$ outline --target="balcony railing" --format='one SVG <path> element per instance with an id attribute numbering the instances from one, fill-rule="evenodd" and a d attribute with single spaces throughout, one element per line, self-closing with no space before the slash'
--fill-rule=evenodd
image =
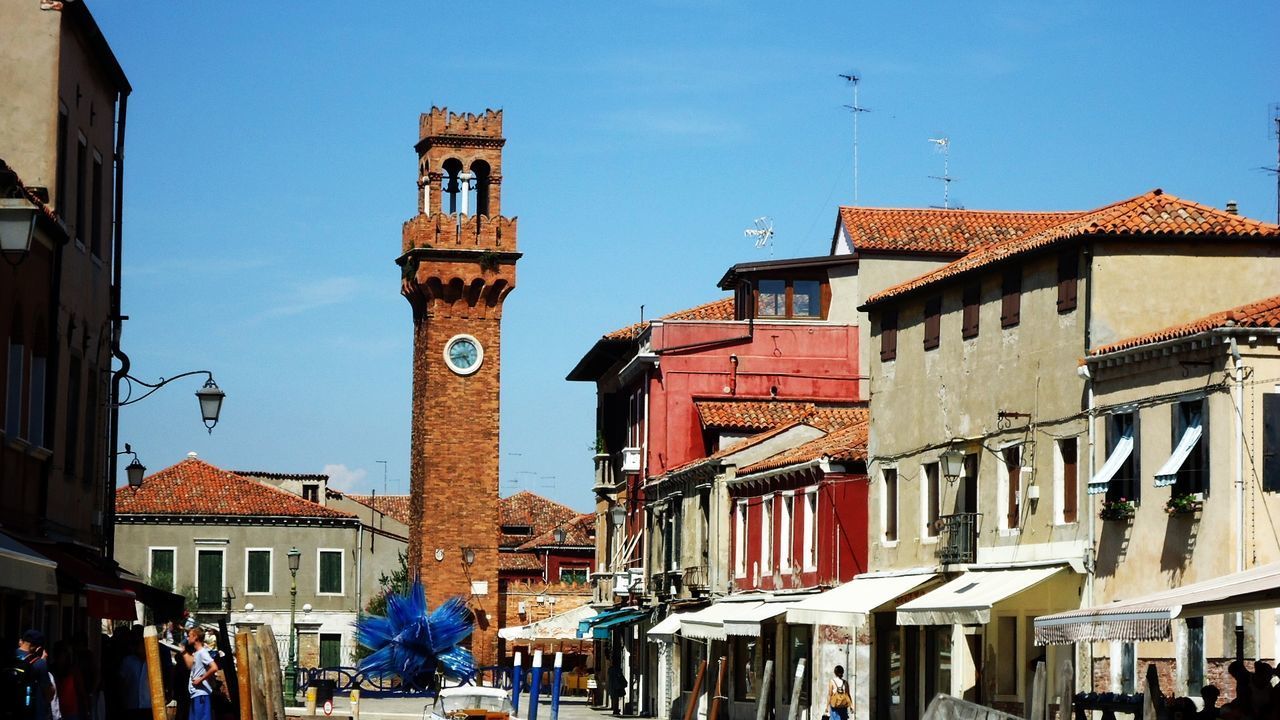
<path id="1" fill-rule="evenodd" d="M 978 542 L 978 534 L 981 513 L 958 513 L 941 517 L 943 538 L 941 538 L 937 553 L 940 561 L 943 565 L 972 563 L 976 562 Z"/>
<path id="2" fill-rule="evenodd" d="M 692 591 L 707 590 L 709 583 L 707 569 L 701 566 L 689 566 L 684 568 L 683 573 L 683 580 L 684 586 Z"/>

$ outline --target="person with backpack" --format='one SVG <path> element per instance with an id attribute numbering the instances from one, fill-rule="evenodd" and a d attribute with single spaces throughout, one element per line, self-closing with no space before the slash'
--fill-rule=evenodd
<path id="1" fill-rule="evenodd" d="M 35 629 L 29 629 L 20 637 L 17 655 L 26 678 L 26 682 L 30 692 L 27 704 L 30 709 L 30 717 L 34 720 L 55 720 L 53 709 L 56 698 L 56 690 L 49 670 L 44 646 L 45 640 L 43 633 Z"/>
<path id="2" fill-rule="evenodd" d="M 845 679 L 843 666 L 837 665 L 834 669 L 834 676 L 829 682 L 828 690 L 827 713 L 831 720 L 848 720 L 852 702 L 847 681 Z"/>

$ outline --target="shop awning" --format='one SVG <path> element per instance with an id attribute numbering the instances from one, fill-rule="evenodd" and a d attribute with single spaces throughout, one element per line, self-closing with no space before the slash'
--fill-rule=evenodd
<path id="1" fill-rule="evenodd" d="M 579 621 L 577 628 L 577 637 L 582 638 L 589 637 L 592 627 L 596 624 L 601 623 L 618 616 L 634 612 L 634 608 L 611 608 L 613 609 L 599 610 L 595 616 Z"/>
<path id="2" fill-rule="evenodd" d="M 0 532 L 0 588 L 11 589 L 55 596 L 58 592 L 56 574 L 57 563 L 5 534 Z"/>
<path id="3" fill-rule="evenodd" d="M 616 615 L 602 622 L 593 624 L 591 631 L 591 637 L 594 639 L 607 639 L 611 631 L 619 626 L 626 625 L 637 621 L 648 613 L 638 610 L 634 610 Z"/>
<path id="4" fill-rule="evenodd" d="M 1111 480 L 1129 457 L 1134 448 L 1134 440 L 1131 430 L 1119 439 L 1102 467 L 1088 484 L 1087 491 L 1090 495 L 1105 493 Z"/>
<path id="5" fill-rule="evenodd" d="M 68 544 L 39 545 L 39 552 L 57 563 L 57 572 L 60 584 L 65 588 L 82 591 L 86 598 L 88 615 L 101 619 L 118 620 L 136 620 L 138 614 L 135 604 L 136 594 L 127 588 L 116 573 L 113 562 L 89 550 Z"/>
<path id="6" fill-rule="evenodd" d="M 1202 436 L 1202 426 L 1200 416 L 1197 412 L 1192 418 L 1170 456 L 1154 475 L 1154 487 L 1164 487 L 1173 485 L 1176 481 L 1178 473 Z"/>
<path id="7" fill-rule="evenodd" d="M 1037 644 L 1066 644 L 1078 641 L 1108 640 L 1127 641 L 1167 640 L 1171 638 L 1171 621 L 1175 619 L 1280 607 L 1280 562 L 1112 604 L 1037 617 L 1035 621 L 1035 639 Z"/>
<path id="8" fill-rule="evenodd" d="M 726 636 L 736 636 L 761 637 L 761 624 L 779 617 L 785 617 L 789 608 L 794 606 L 797 601 L 767 601 L 753 609 L 744 611 L 732 617 L 727 617 L 723 622 Z"/>
<path id="9" fill-rule="evenodd" d="M 681 630 L 681 620 L 693 614 L 692 612 L 684 612 L 682 613 L 670 613 L 661 621 L 650 629 L 647 634 L 650 641 L 663 642 L 673 642 L 675 634 Z"/>
<path id="10" fill-rule="evenodd" d="M 936 573 L 928 572 L 909 575 L 870 577 L 856 577 L 851 581 L 817 595 L 808 597 L 792 605 L 787 612 L 787 622 L 793 624 L 830 625 L 844 627 L 851 627 L 863 623 L 868 615 L 876 609 L 914 590 L 935 577 Z"/>
<path id="11" fill-rule="evenodd" d="M 992 606 L 1032 587 L 1064 569 L 1062 566 L 968 571 L 938 588 L 898 607 L 897 619 L 898 625 L 916 625 L 985 624 L 989 622 Z"/>
<path id="12" fill-rule="evenodd" d="M 727 636 L 724 624 L 726 620 L 743 616 L 747 613 L 758 609 L 763 603 L 757 600 L 742 602 L 719 602 L 681 618 L 681 632 L 686 637 L 711 640 L 725 640 Z"/>
<path id="13" fill-rule="evenodd" d="M 148 585 L 139 577 L 122 569 L 119 574 L 122 587 L 133 592 L 137 600 L 152 609 L 152 621 L 161 622 L 168 620 L 181 620 L 185 607 L 185 596 Z"/>
<path id="14" fill-rule="evenodd" d="M 576 638 L 578 625 L 582 621 L 591 619 L 597 615 L 597 611 L 589 605 L 584 605 L 562 613 L 520 626 L 502 628 L 498 630 L 499 637 L 508 640 L 563 640 Z"/>

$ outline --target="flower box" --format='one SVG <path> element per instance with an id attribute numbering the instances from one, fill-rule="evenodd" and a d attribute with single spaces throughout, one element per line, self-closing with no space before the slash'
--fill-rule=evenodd
<path id="1" fill-rule="evenodd" d="M 1117 501 L 1104 501 L 1101 509 L 1099 513 L 1099 518 L 1103 520 L 1128 521 L 1132 520 L 1136 513 L 1136 503 L 1123 498 Z"/>

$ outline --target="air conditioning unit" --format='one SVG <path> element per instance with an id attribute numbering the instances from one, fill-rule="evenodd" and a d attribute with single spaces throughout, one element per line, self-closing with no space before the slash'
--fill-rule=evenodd
<path id="1" fill-rule="evenodd" d="M 641 468 L 641 448 L 637 447 L 625 447 L 622 451 L 622 465 L 621 470 L 624 472 L 639 472 Z"/>

